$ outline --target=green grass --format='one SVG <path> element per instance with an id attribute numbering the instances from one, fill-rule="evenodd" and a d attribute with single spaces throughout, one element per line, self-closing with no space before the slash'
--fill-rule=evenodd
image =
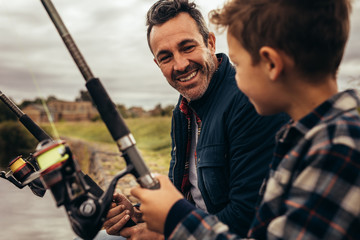
<path id="1" fill-rule="evenodd" d="M 149 117 L 145 118 L 125 119 L 126 124 L 134 136 L 137 143 L 136 145 L 141 153 L 145 161 L 151 170 L 165 174 L 167 174 L 170 158 L 171 144 L 170 133 L 171 117 Z M 59 122 L 54 124 L 61 137 L 67 137 L 79 139 L 89 142 L 101 144 L 110 151 L 118 152 L 116 144 L 113 140 L 105 125 L 101 120 L 97 122 Z M 51 130 L 49 124 L 43 124 L 42 126 L 49 134 Z"/>

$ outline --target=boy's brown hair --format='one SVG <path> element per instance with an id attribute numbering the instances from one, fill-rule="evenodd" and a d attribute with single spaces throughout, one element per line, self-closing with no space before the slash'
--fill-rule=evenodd
<path id="1" fill-rule="evenodd" d="M 343 55 L 349 32 L 349 17 L 351 10 L 351 0 L 231 0 L 225 4 L 223 8 L 210 12 L 210 21 L 215 24 L 221 27 L 227 27 L 230 34 L 233 35 L 250 54 L 252 56 L 253 64 L 257 64 L 260 60 L 259 51 L 262 46 L 269 46 L 275 49 L 282 50 L 294 60 L 298 70 L 306 75 L 317 74 L 332 74 L 335 76 Z"/>

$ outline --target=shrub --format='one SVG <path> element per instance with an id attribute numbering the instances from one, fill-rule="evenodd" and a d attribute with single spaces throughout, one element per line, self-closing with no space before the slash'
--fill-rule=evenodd
<path id="1" fill-rule="evenodd" d="M 28 131 L 27 129 L 17 122 L 6 121 L 8 122 L 1 122 L 0 125 L 0 168 L 5 168 L 11 160 L 20 155 L 21 155 L 25 158 L 31 153 L 35 151 L 36 146 L 38 142 Z"/>
<path id="2" fill-rule="evenodd" d="M 0 102 L 0 122 L 11 120 L 15 121 L 17 118 L 15 114 L 1 101 Z"/>

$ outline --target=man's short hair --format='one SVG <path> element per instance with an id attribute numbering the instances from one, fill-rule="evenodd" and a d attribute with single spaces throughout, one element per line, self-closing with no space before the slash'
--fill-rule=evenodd
<path id="1" fill-rule="evenodd" d="M 150 42 L 149 37 L 150 39 L 150 33 L 153 27 L 153 26 L 162 24 L 175 17 L 180 13 L 188 13 L 195 21 L 198 27 L 199 31 L 203 38 L 205 44 L 207 47 L 207 43 L 209 35 L 209 31 L 207 27 L 206 23 L 200 11 L 196 8 L 196 4 L 187 0 L 159 0 L 148 10 L 147 15 L 146 21 L 147 31 L 147 36 L 148 44 L 151 50 Z"/>
<path id="2" fill-rule="evenodd" d="M 313 74 L 332 74 L 335 76 L 343 56 L 345 47 L 349 33 L 349 15 L 351 11 L 351 0 L 233 0 L 224 5 L 223 9 L 213 10 L 210 14 L 210 21 L 220 27 L 224 27 L 228 28 L 229 33 L 233 35 L 250 54 L 255 65 L 260 61 L 259 51 L 262 46 L 267 46 L 283 51 L 295 60 L 296 68 L 306 75 Z"/>

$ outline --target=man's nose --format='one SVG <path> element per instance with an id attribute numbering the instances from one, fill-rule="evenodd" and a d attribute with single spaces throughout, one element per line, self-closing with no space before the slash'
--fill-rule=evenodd
<path id="1" fill-rule="evenodd" d="M 174 54 L 174 70 L 177 71 L 185 71 L 185 70 L 189 64 L 189 60 L 185 57 L 180 54 L 176 54 L 175 56 Z"/>

